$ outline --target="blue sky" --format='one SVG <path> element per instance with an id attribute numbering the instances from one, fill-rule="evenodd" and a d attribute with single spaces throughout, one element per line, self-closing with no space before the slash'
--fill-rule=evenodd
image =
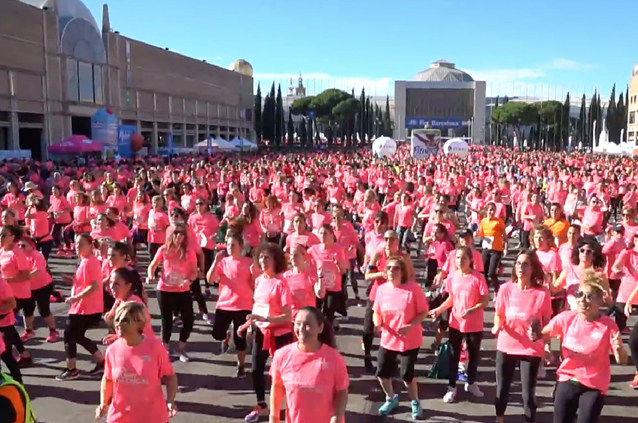
<path id="1" fill-rule="evenodd" d="M 600 88 L 602 97 L 608 96 L 614 82 L 624 90 L 638 57 L 634 19 L 638 12 L 638 0 L 538 0 L 534 2 L 521 0 L 324 0 L 319 2 L 300 0 L 245 0 L 241 2 L 214 0 L 110 0 L 109 7 L 112 27 L 127 36 L 225 67 L 239 57 L 253 64 L 256 80 L 269 87 L 273 80 L 285 88 L 301 71 L 311 92 L 334 86 L 359 92 L 363 86 L 376 95 L 392 94 L 394 80 L 410 79 L 438 58 L 451 61 L 477 79 L 488 81 L 487 94 L 531 95 L 546 97 L 563 97 L 568 90 L 574 96 Z M 102 0 L 84 0 L 98 22 L 102 22 Z"/>

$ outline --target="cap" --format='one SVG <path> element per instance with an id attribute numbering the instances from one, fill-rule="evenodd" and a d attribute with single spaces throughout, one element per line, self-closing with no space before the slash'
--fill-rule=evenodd
<path id="1" fill-rule="evenodd" d="M 34 183 L 30 181 L 29 181 L 25 183 L 24 188 L 26 190 L 35 190 L 37 189 L 37 185 Z"/>
<path id="2" fill-rule="evenodd" d="M 613 231 L 616 232 L 620 233 L 624 233 L 625 229 L 623 225 L 619 223 L 616 223 L 612 228 Z"/>
<path id="3" fill-rule="evenodd" d="M 398 239 L 398 233 L 393 230 L 389 230 L 385 232 L 384 237 L 385 238 Z"/>

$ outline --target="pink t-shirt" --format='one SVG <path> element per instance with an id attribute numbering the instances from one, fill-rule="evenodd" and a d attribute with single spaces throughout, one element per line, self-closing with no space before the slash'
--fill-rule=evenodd
<path id="1" fill-rule="evenodd" d="M 314 290 L 314 286 L 317 279 L 317 275 L 315 269 L 306 269 L 304 272 L 296 273 L 292 270 L 287 271 L 284 273 L 284 277 L 287 283 L 291 293 L 293 302 L 292 309 L 292 318 L 293 322 L 299 310 L 305 307 L 311 306 L 316 307 L 317 303 Z"/>
<path id="2" fill-rule="evenodd" d="M 536 250 L 537 256 L 542 265 L 545 272 L 549 273 L 553 273 L 555 272 L 560 273 L 562 270 L 562 263 L 561 258 L 558 253 L 554 250 L 550 250 L 546 251 Z"/>
<path id="3" fill-rule="evenodd" d="M 167 405 L 162 388 L 162 378 L 174 374 L 173 368 L 166 350 L 157 336 L 145 336 L 141 343 L 133 347 L 127 345 L 123 339 L 118 339 L 106 350 L 105 361 L 104 378 L 113 381 L 113 398 L 108 412 L 107 423 L 169 422 Z"/>
<path id="4" fill-rule="evenodd" d="M 201 215 L 196 213 L 189 217 L 188 224 L 195 234 L 200 247 L 205 249 L 214 250 L 215 246 L 217 233 L 219 228 L 219 221 L 213 213 L 205 213 Z"/>
<path id="5" fill-rule="evenodd" d="M 72 219 L 70 211 L 73 209 L 65 197 L 62 196 L 58 197 L 51 195 L 49 199 L 50 206 L 48 211 L 51 213 L 61 213 L 54 217 L 54 222 L 59 224 L 63 224 L 65 225 L 70 223 Z"/>
<path id="6" fill-rule="evenodd" d="M 197 269 L 197 255 L 192 249 L 187 248 L 183 257 L 176 251 L 167 252 L 165 244 L 157 250 L 155 258 L 160 261 L 162 268 L 162 274 L 157 286 L 157 290 L 167 292 L 188 292 L 192 281 L 189 276 L 193 273 L 193 269 Z"/>
<path id="7" fill-rule="evenodd" d="M 31 265 L 28 260 L 22 249 L 21 249 L 16 246 L 10 250 L 0 249 L 0 275 L 6 280 L 17 277 L 18 273 L 25 270 L 30 271 L 31 269 Z M 21 282 L 10 282 L 9 284 L 16 299 L 27 299 L 31 297 L 31 293 L 30 280 L 28 279 Z"/>
<path id="8" fill-rule="evenodd" d="M 484 311 L 482 308 L 472 313 L 464 319 L 463 315 L 466 310 L 476 305 L 481 299 L 481 298 L 489 293 L 484 276 L 476 271 L 469 272 L 466 276 L 457 270 L 446 281 L 444 287 L 445 292 L 449 293 L 453 300 L 453 305 L 450 312 L 449 323 L 450 327 L 458 330 L 463 333 L 482 332 L 484 320 Z"/>
<path id="9" fill-rule="evenodd" d="M 560 337 L 562 342 L 562 362 L 557 372 L 559 382 L 576 380 L 584 386 L 598 390 L 605 394 L 608 389 L 611 376 L 609 356 L 612 351 L 612 339 L 620 333 L 617 325 L 610 317 L 603 315 L 596 321 L 588 322 L 576 311 L 564 311 L 552 319 L 545 329 L 553 337 Z"/>
<path id="10" fill-rule="evenodd" d="M 276 316 L 281 315 L 283 308 L 288 308 L 292 309 L 293 305 L 292 295 L 287 283 L 281 276 L 270 278 L 264 275 L 260 275 L 255 282 L 254 303 L 252 313 L 263 317 Z M 258 322 L 257 325 L 261 330 L 268 329 L 272 330 L 274 336 L 284 335 L 292 332 L 292 323 L 278 324 L 274 324 L 267 322 Z"/>
<path id="11" fill-rule="evenodd" d="M 295 246 L 300 245 L 304 246 L 307 249 L 315 245 L 320 244 L 320 240 L 313 232 L 307 232 L 302 235 L 295 233 L 288 235 L 286 239 L 286 248 L 291 251 Z"/>
<path id="12" fill-rule="evenodd" d="M 583 225 L 591 226 L 591 228 L 582 227 L 582 231 L 584 235 L 597 235 L 603 232 L 603 222 L 604 218 L 602 210 L 594 210 L 590 207 L 586 207 L 583 213 L 582 217 L 582 221 Z"/>
<path id="13" fill-rule="evenodd" d="M 148 239 L 149 243 L 162 244 L 166 243 L 166 231 L 170 225 L 170 222 L 167 214 L 162 211 L 151 210 L 148 215 Z"/>
<path id="14" fill-rule="evenodd" d="M 253 293 L 251 269 L 251 259 L 247 257 L 241 257 L 237 259 L 230 257 L 224 257 L 220 262 L 216 270 L 215 275 L 219 277 L 219 297 L 216 304 L 216 309 L 235 311 L 245 310 L 250 311 L 253 306 Z"/>
<path id="15" fill-rule="evenodd" d="M 339 244 L 335 243 L 329 248 L 327 250 L 323 244 L 316 245 L 308 249 L 308 254 L 311 256 L 315 263 L 317 268 L 319 277 L 322 279 L 321 285 L 325 287 L 326 291 L 335 292 L 341 292 L 341 275 L 338 270 L 336 262 L 342 262 L 346 260 L 345 252 Z"/>
<path id="16" fill-rule="evenodd" d="M 383 323 L 380 341 L 380 346 L 387 350 L 403 352 L 419 348 L 422 343 L 422 325 L 418 324 L 413 326 L 407 335 L 399 335 L 398 330 L 407 325 L 418 315 L 428 310 L 428 306 L 423 289 L 415 282 L 409 281 L 396 287 L 393 283 L 384 283 L 378 287 L 373 307 L 374 311 L 381 315 Z"/>
<path id="17" fill-rule="evenodd" d="M 532 321 L 538 320 L 540 327 L 544 327 L 552 317 L 551 296 L 550 291 L 546 288 L 538 287 L 522 290 L 516 282 L 509 282 L 502 285 L 499 290 L 496 301 L 495 309 L 497 313 L 505 317 L 502 329 L 498 334 L 497 345 L 497 350 L 507 354 L 539 357 L 543 356 L 544 341 L 540 339 L 534 343 L 529 339 L 528 330 Z"/>
<path id="18" fill-rule="evenodd" d="M 558 250 L 558 253 L 561 259 L 561 267 L 564 268 L 571 264 L 572 262 L 573 246 L 572 246 L 567 243 L 561 244 Z"/>
<path id="19" fill-rule="evenodd" d="M 281 380 L 286 393 L 286 423 L 330 423 L 335 409 L 335 396 L 337 392 L 346 390 L 349 385 L 348 371 L 344 359 L 338 351 L 326 345 L 322 345 L 317 352 L 301 352 L 296 342 L 276 350 L 273 357 L 270 370 L 270 374 L 274 380 Z"/>
<path id="20" fill-rule="evenodd" d="M 539 204 L 535 205 L 531 203 L 528 203 L 523 207 L 522 214 L 534 216 L 534 220 L 530 220 L 526 219 L 523 220 L 523 231 L 531 231 L 535 225 L 535 221 L 537 223 L 542 222 L 544 212 L 543 207 Z"/>
<path id="21" fill-rule="evenodd" d="M 395 210 L 395 220 L 398 227 L 405 227 L 409 228 L 412 226 L 414 219 L 414 205 L 410 204 L 406 205 L 398 204 Z"/>
<path id="22" fill-rule="evenodd" d="M 9 284 L 4 278 L 0 277 L 0 302 L 4 302 L 6 300 L 11 298 L 15 298 L 12 289 Z M 0 318 L 0 327 L 7 327 L 15 325 L 15 316 L 13 310 L 10 310 Z M 0 336 L 0 340 L 3 338 Z"/>
<path id="23" fill-rule="evenodd" d="M 33 216 L 29 221 L 29 231 L 32 237 L 36 238 L 37 242 L 42 242 L 47 241 L 53 239 L 50 235 L 50 227 L 49 218 L 47 212 L 41 211 L 33 211 Z"/>
<path id="24" fill-rule="evenodd" d="M 34 291 L 45 287 L 52 283 L 52 277 L 49 273 L 47 269 L 47 265 L 44 257 L 41 252 L 33 248 L 31 252 L 28 256 L 25 252 L 26 257 L 31 266 L 31 272 L 35 271 L 39 271 L 38 275 L 30 279 L 30 289 Z"/>
<path id="25" fill-rule="evenodd" d="M 456 250 L 454 250 L 448 254 L 447 259 L 444 264 L 442 270 L 445 271 L 448 277 L 457 270 L 456 261 L 455 259 L 456 255 Z M 481 254 L 477 249 L 472 249 L 472 252 L 474 268 L 477 272 L 482 273 L 484 272 L 484 268 Z"/>
<path id="26" fill-rule="evenodd" d="M 72 295 L 77 295 L 94 282 L 97 282 L 97 289 L 87 296 L 82 299 L 75 302 L 70 306 L 69 314 L 90 315 L 104 312 L 103 291 L 103 281 L 100 262 L 96 256 L 92 255 L 86 258 L 81 258 L 80 263 L 76 271 L 72 289 Z"/>
<path id="27" fill-rule="evenodd" d="M 635 275 L 638 271 L 638 253 L 634 249 L 630 250 L 623 250 L 617 259 L 623 264 L 623 275 L 618 293 L 617 302 L 620 303 L 626 303 L 632 293 L 638 285 L 638 280 Z M 631 267 L 634 271 L 634 275 L 628 270 Z"/>

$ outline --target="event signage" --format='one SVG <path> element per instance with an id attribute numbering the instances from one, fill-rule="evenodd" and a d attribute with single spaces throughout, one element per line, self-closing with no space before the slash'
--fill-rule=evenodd
<path id="1" fill-rule="evenodd" d="M 418 159 L 422 159 L 432 155 L 437 155 L 441 149 L 441 131 L 438 129 L 415 129 L 412 131 L 411 144 L 411 156 Z"/>
<path id="2" fill-rule="evenodd" d="M 137 129 L 135 125 L 118 125 L 118 141 L 117 145 L 118 155 L 122 158 L 131 158 L 133 154 L 132 155 L 131 142 L 131 136 L 136 133 Z"/>
<path id="3" fill-rule="evenodd" d="M 414 117 L 406 117 L 405 124 L 406 128 L 410 129 L 419 128 L 423 128 L 428 125 L 433 128 L 440 129 L 456 129 L 461 128 L 463 123 L 462 119 L 450 118 L 438 118 L 426 117 L 422 118 Z"/>
<path id="4" fill-rule="evenodd" d="M 91 139 L 102 144 L 107 149 L 116 149 L 118 142 L 118 120 L 116 115 L 106 108 L 101 108 L 91 118 Z"/>

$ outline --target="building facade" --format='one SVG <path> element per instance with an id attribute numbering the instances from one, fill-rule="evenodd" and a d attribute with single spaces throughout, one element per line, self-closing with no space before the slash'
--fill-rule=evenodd
<path id="1" fill-rule="evenodd" d="M 431 64 L 430 68 L 418 73 L 412 81 L 395 81 L 394 110 L 394 138 L 401 140 L 408 138 L 411 134 L 411 130 L 429 125 L 436 129 L 441 129 L 443 137 L 470 137 L 473 143 L 482 143 L 485 135 L 486 91 L 486 85 L 484 81 L 476 81 L 468 74 L 456 68 L 453 63 L 440 60 Z"/>
<path id="2" fill-rule="evenodd" d="M 235 62 L 232 69 L 222 68 L 123 36 L 111 28 L 108 7 L 104 6 L 101 29 L 90 12 L 80 0 L 2 0 L 0 6 L 0 150 L 30 150 L 34 158 L 45 157 L 47 146 L 73 135 L 91 136 L 91 117 L 102 108 L 117 116 L 119 124 L 132 125 L 144 136 L 151 153 L 167 146 L 169 136 L 175 147 L 190 147 L 209 136 L 234 137 L 247 137 L 252 124 L 253 92 L 252 66 L 243 60 Z"/>

